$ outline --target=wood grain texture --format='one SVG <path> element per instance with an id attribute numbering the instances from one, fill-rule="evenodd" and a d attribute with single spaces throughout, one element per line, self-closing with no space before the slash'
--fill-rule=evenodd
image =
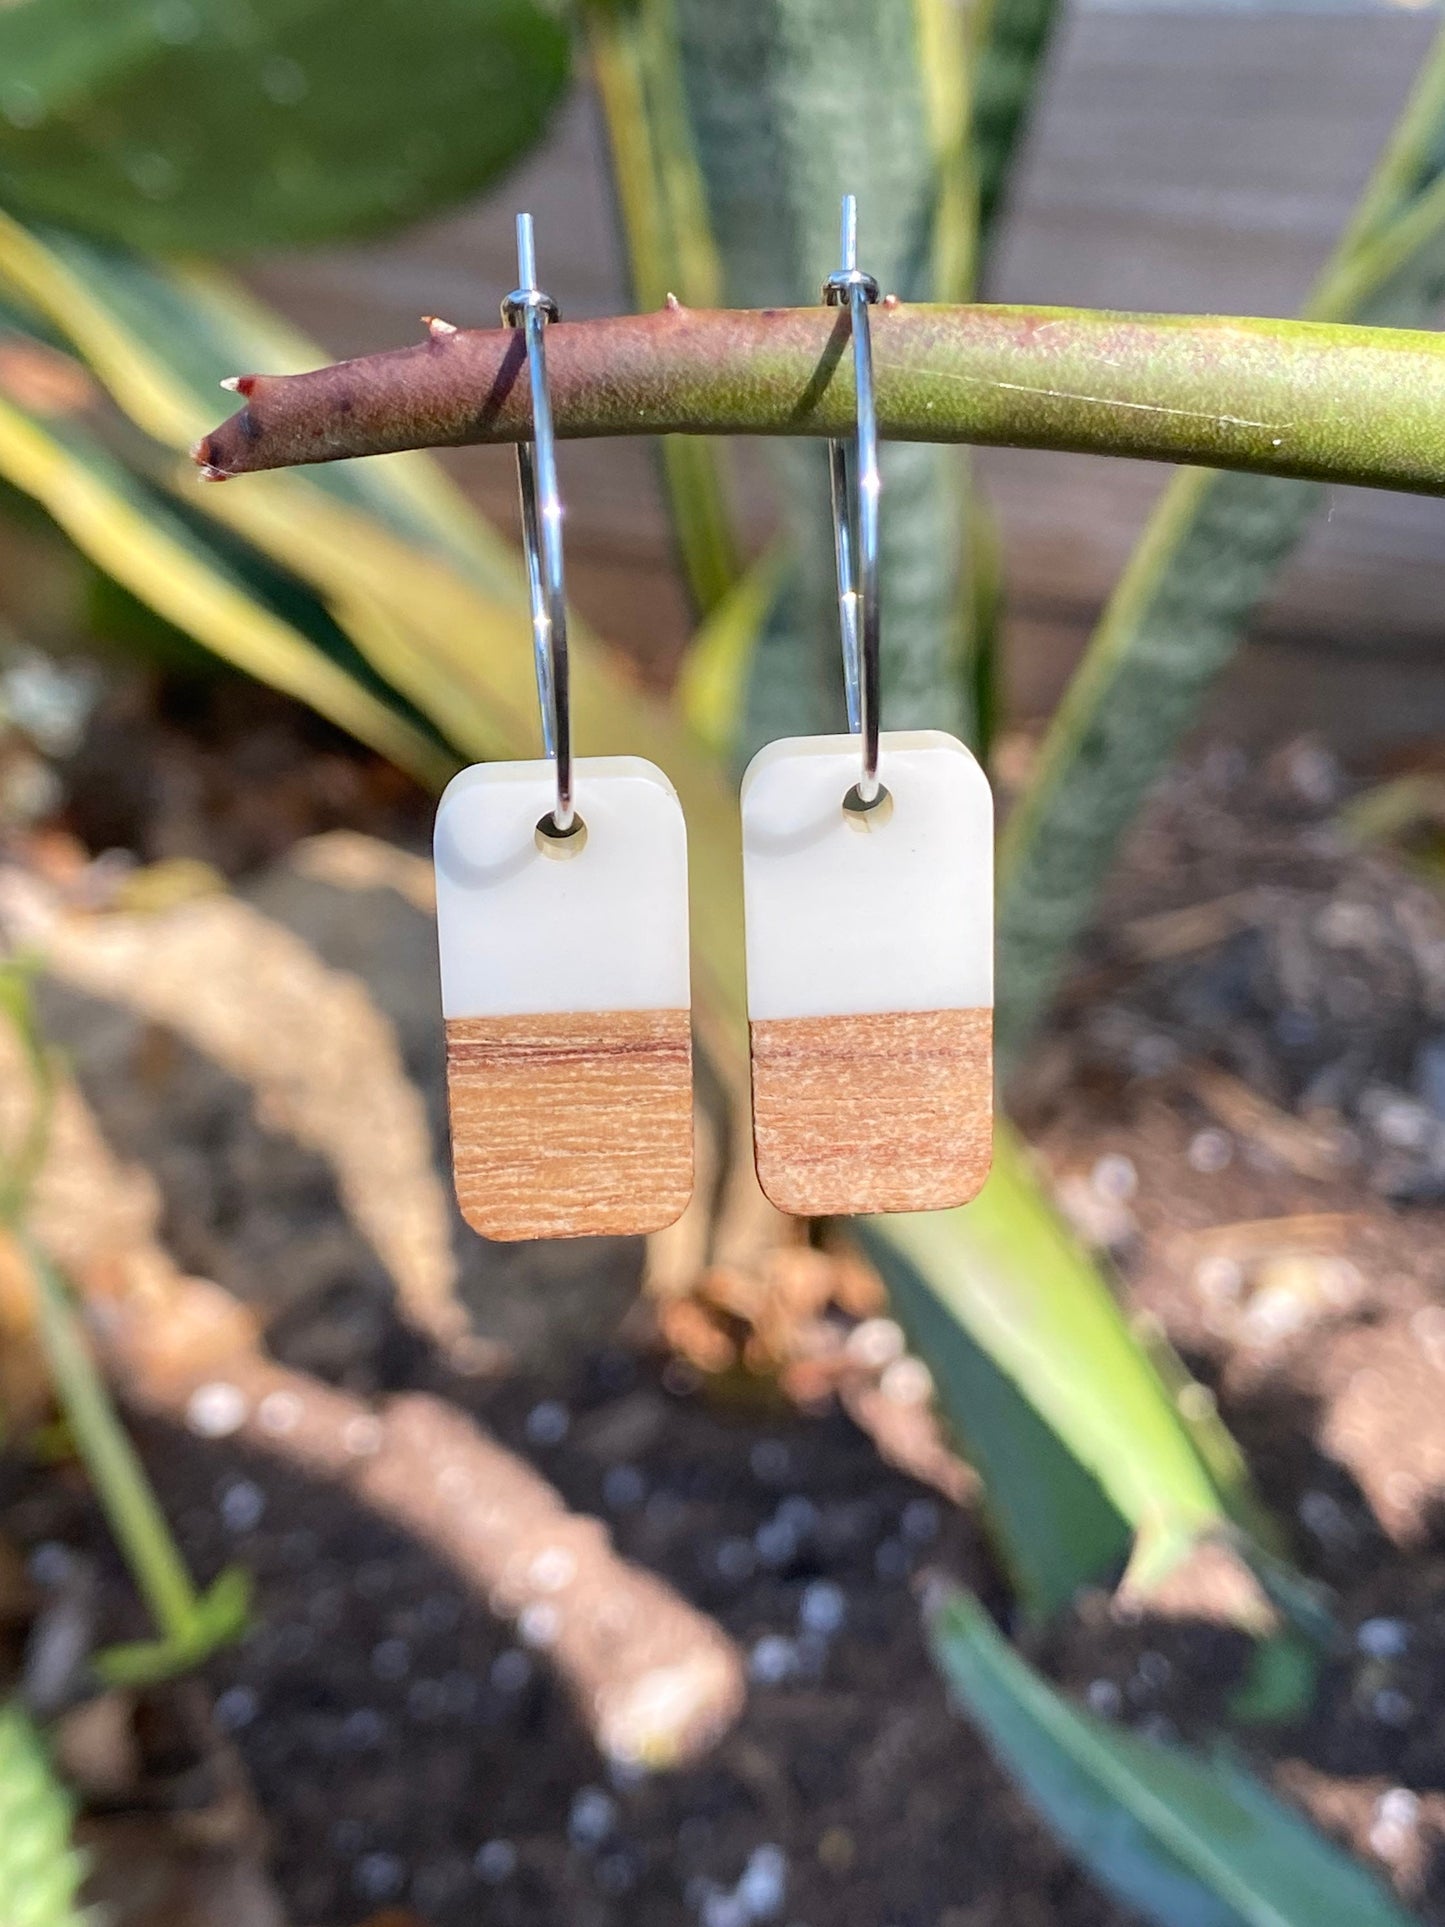
<path id="1" fill-rule="evenodd" d="M 693 1180 L 690 1014 L 686 1008 L 451 1019 L 446 1024 L 449 1102 L 456 1191 L 463 1215 L 473 1228 L 490 1239 L 643 1234 L 673 1223 L 689 1201 Z"/>
<path id="2" fill-rule="evenodd" d="M 816 1216 L 941 1209 L 964 1203 L 981 1188 L 991 1159 L 993 1085 L 991 1008 L 753 1021 L 751 1031 L 755 1150 L 759 1181 L 774 1205 L 796 1216 Z"/>

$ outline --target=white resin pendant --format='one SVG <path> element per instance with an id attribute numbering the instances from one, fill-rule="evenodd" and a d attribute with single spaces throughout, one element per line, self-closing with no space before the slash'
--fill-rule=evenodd
<path id="1" fill-rule="evenodd" d="M 859 738 L 847 735 L 781 740 L 758 752 L 742 781 L 742 806 L 747 963 L 756 1159 L 763 1190 L 780 1209 L 803 1216 L 922 1210 L 955 1206 L 974 1196 L 988 1172 L 992 1139 L 993 809 L 987 778 L 966 746 L 943 732 L 883 733 L 878 773 L 887 797 L 870 811 L 844 807 L 860 776 Z"/>
<path id="2" fill-rule="evenodd" d="M 661 771 L 641 758 L 581 758 L 575 765 L 576 810 L 582 828 L 568 838 L 550 838 L 538 828 L 555 806 L 555 767 L 548 761 L 473 766 L 453 779 L 439 805 L 434 839 L 440 960 L 455 1182 L 462 1213 L 473 1228 L 493 1239 L 644 1233 L 674 1222 L 688 1202 L 693 1181 L 686 829 L 676 793 Z"/>

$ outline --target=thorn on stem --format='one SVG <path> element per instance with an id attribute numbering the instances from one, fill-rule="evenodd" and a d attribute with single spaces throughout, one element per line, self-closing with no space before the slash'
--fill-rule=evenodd
<path id="1" fill-rule="evenodd" d="M 422 318 L 432 338 L 441 338 L 453 335 L 458 332 L 456 326 L 437 316 L 427 315 Z"/>
<path id="2" fill-rule="evenodd" d="M 223 378 L 219 384 L 222 389 L 248 396 L 253 392 L 256 380 L 255 376 L 234 376 Z"/>
<path id="3" fill-rule="evenodd" d="M 209 437 L 194 444 L 190 451 L 191 459 L 199 466 L 199 480 L 213 482 L 230 479 L 229 472 L 209 461 Z"/>
<path id="4" fill-rule="evenodd" d="M 668 311 L 680 311 L 683 305 L 677 296 L 673 292 L 669 291 L 666 296 L 666 307 Z"/>

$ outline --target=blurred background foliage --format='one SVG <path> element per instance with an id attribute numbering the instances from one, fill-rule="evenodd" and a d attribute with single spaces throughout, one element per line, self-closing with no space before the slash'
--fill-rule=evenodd
<path id="1" fill-rule="evenodd" d="M 26 217 L 63 223 L 100 240 L 160 251 L 228 255 L 375 233 L 433 211 L 483 187 L 536 141 L 569 76 L 569 33 L 558 12 L 526 0 L 442 0 L 421 10 L 403 5 L 296 4 L 296 0 L 168 0 L 113 6 L 102 0 L 7 7 L 0 31 L 0 191 L 7 206 Z"/>
<path id="2" fill-rule="evenodd" d="M 769 0 L 580 0 L 575 15 L 528 0 L 22 0 L 0 10 L 0 505 L 27 542 L 63 541 L 92 571 L 94 628 L 146 652 L 207 651 L 301 700 L 433 788 L 463 759 L 536 753 L 525 588 L 517 556 L 423 457 L 345 464 L 198 489 L 186 449 L 217 415 L 217 380 L 255 367 L 280 372 L 326 359 L 228 276 L 225 258 L 382 233 L 475 195 L 538 143 L 574 72 L 591 73 L 605 117 L 620 226 L 638 305 L 812 303 L 834 261 L 839 194 L 859 195 L 865 265 L 904 299 L 960 301 L 988 293 L 991 253 L 1056 17 L 1052 0 Z M 1244 1461 L 1176 1359 L 1134 1330 L 1108 1279 L 1053 1214 L 1020 1143 L 1001 1126 L 995 1177 L 968 1211 L 869 1225 L 862 1234 L 976 1470 L 1021 1623 L 1043 1624 L 1085 1585 L 1126 1582 L 1141 1595 L 1204 1554 L 1232 1565 L 1235 1622 L 1260 1642 L 1261 1668 L 1304 1655 L 1276 1712 L 1297 1709 L 1330 1626 L 1252 1493 Z M 693 852 L 699 1026 L 737 1142 L 747 1080 L 733 778 L 758 742 L 840 724 L 831 549 L 822 449 L 804 442 L 771 449 L 780 515 L 771 546 L 751 557 L 737 528 L 727 448 L 672 439 L 658 453 L 677 557 L 699 628 L 673 704 L 658 703 L 578 624 L 573 711 L 586 749 L 652 755 L 683 793 Z M 1191 472 L 1179 476 L 1155 513 L 1052 727 L 1002 841 L 999 1038 L 1009 1066 L 1020 1061 L 1132 818 L 1321 498 L 1306 484 Z M 943 1670 L 1025 1790 L 1100 1877 L 1161 1923 L 1386 1921 L 1399 1912 L 1230 1762 L 1132 1751 L 1086 1723 L 1006 1649 L 974 1606 L 958 1601 L 934 1621 Z M 987 754 L 998 724 L 998 543 L 967 450 L 892 446 L 884 465 L 885 722 L 958 729 Z M 1435 51 L 1310 306 L 1311 315 L 1421 324 L 1433 318 L 1445 271 L 1445 54 Z M 0 1802 L 34 1807 L 33 1840 L 61 1844 L 34 1737 L 15 1710 L 0 1724 Z M 772 1230 L 740 1157 L 722 1188 L 708 1251 L 765 1250 Z M 10 1875 L 40 1897 L 14 1920 L 69 1919 L 66 1879 L 54 1855 Z"/>

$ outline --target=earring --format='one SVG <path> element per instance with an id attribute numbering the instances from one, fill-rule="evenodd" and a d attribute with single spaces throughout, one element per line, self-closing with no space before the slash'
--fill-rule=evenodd
<path id="1" fill-rule="evenodd" d="M 545 760 L 474 766 L 455 777 L 439 805 L 434 839 L 441 980 L 455 1185 L 464 1218 L 492 1239 L 645 1233 L 674 1222 L 690 1198 L 693 1178 L 686 830 L 676 791 L 656 766 L 631 756 L 579 759 L 574 770 L 585 816 L 574 803 L 560 503 L 543 331 L 559 310 L 536 283 L 531 216 L 517 222 L 520 286 L 503 304 L 503 320 L 523 334 L 533 413 L 533 442 L 518 445 L 517 458 Z"/>
<path id="2" fill-rule="evenodd" d="M 759 751 L 744 776 L 741 802 L 755 1156 L 762 1189 L 783 1211 L 804 1216 L 924 1210 L 955 1206 L 974 1196 L 988 1172 L 992 1131 L 992 798 L 984 772 L 960 740 L 936 730 L 879 734 L 879 472 L 869 311 L 878 284 L 856 266 L 856 204 L 851 194 L 843 201 L 842 266 L 825 284 L 824 301 L 847 311 L 857 400 L 856 445 L 830 441 L 829 459 L 849 735 L 780 740 Z"/>

